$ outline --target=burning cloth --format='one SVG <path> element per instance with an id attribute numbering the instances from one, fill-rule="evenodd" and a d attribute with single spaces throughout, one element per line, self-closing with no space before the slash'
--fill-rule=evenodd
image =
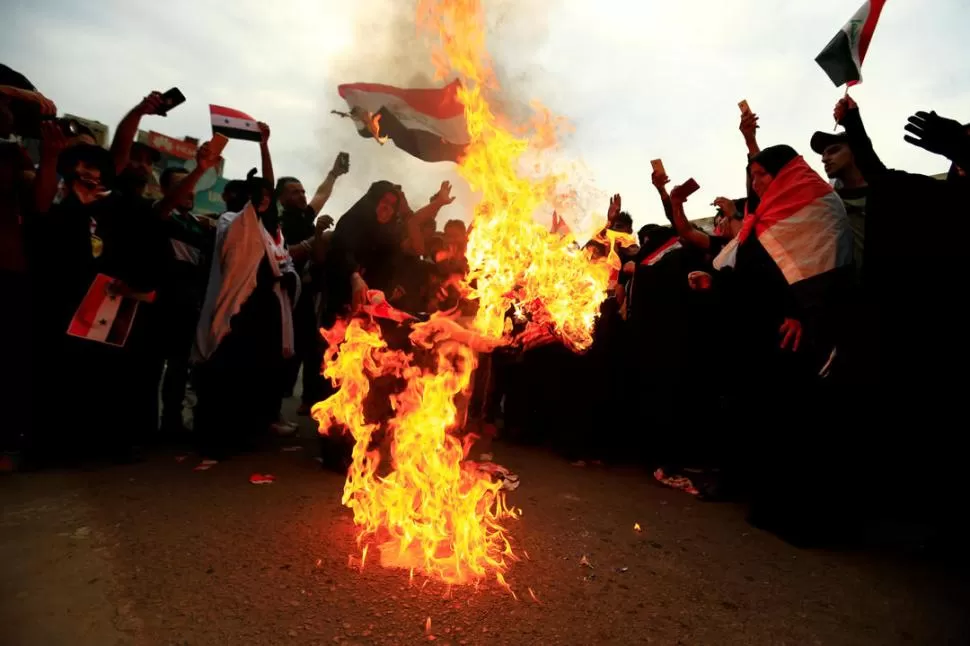
<path id="1" fill-rule="evenodd" d="M 469 141 L 463 106 L 458 100 L 457 91 L 460 85 L 457 80 L 442 88 L 420 89 L 405 89 L 373 83 L 356 83 L 340 85 L 338 91 L 351 108 L 349 113 L 334 112 L 339 115 L 352 118 L 358 123 L 360 136 L 376 138 L 382 144 L 388 137 L 397 147 L 426 162 L 450 161 L 455 162 L 462 156 Z"/>

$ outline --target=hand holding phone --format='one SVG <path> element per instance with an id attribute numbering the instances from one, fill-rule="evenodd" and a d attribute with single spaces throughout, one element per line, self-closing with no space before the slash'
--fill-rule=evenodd
<path id="1" fill-rule="evenodd" d="M 743 100 L 738 103 L 738 105 L 742 115 L 747 115 L 752 113 L 752 112 L 748 103 L 746 100 Z"/>
<path id="2" fill-rule="evenodd" d="M 650 162 L 653 172 L 660 175 L 666 175 L 662 160 L 660 159 L 655 159 Z"/>
<path id="3" fill-rule="evenodd" d="M 671 192 L 671 198 L 682 202 L 686 202 L 688 197 L 700 188 L 696 181 L 692 177 L 683 184 L 674 188 Z"/>
<path id="4" fill-rule="evenodd" d="M 168 111 L 187 101 L 185 97 L 181 91 L 177 87 L 173 87 L 161 95 L 162 102 L 157 112 L 158 115 L 163 116 L 167 116 Z"/>

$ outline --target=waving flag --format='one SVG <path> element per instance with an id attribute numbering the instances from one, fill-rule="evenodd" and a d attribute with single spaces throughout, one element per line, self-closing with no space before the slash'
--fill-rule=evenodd
<path id="1" fill-rule="evenodd" d="M 837 87 L 847 83 L 851 87 L 861 82 L 861 67 L 869 47 L 876 25 L 886 0 L 867 0 L 815 59 Z"/>
<path id="2" fill-rule="evenodd" d="M 213 134 L 219 133 L 231 138 L 258 141 L 262 140 L 257 120 L 245 113 L 234 109 L 210 104 L 210 114 Z"/>
<path id="3" fill-rule="evenodd" d="M 380 84 L 360 83 L 339 85 L 338 92 L 351 109 L 349 114 L 337 112 L 358 122 L 360 136 L 377 138 L 382 144 L 385 137 L 394 142 L 397 147 L 418 158 L 428 162 L 449 161 L 457 162 L 469 141 L 463 106 L 458 99 L 459 82 L 457 80 L 442 88 L 420 89 L 404 89 Z"/>

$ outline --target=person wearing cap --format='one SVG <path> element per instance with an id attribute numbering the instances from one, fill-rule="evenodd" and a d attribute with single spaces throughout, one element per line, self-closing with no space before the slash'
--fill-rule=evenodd
<path id="1" fill-rule="evenodd" d="M 810 144 L 813 151 L 821 157 L 826 176 L 835 182 L 834 187 L 845 206 L 853 236 L 853 259 L 857 274 L 861 275 L 864 257 L 866 203 L 868 192 L 868 185 L 862 172 L 856 162 L 847 132 L 833 133 L 818 131 L 812 136 Z M 854 105 L 850 97 L 846 100 Z"/>

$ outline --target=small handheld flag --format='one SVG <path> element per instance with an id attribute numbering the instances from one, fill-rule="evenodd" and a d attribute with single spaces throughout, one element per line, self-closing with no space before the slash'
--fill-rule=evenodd
<path id="1" fill-rule="evenodd" d="M 847 85 L 852 86 L 862 82 L 861 67 L 869 47 L 875 28 L 886 0 L 867 0 L 815 59 L 836 86 Z"/>
<path id="2" fill-rule="evenodd" d="M 257 141 L 261 141 L 261 134 L 257 120 L 245 113 L 234 109 L 210 104 L 210 114 L 213 134 L 221 134 L 229 138 Z"/>

